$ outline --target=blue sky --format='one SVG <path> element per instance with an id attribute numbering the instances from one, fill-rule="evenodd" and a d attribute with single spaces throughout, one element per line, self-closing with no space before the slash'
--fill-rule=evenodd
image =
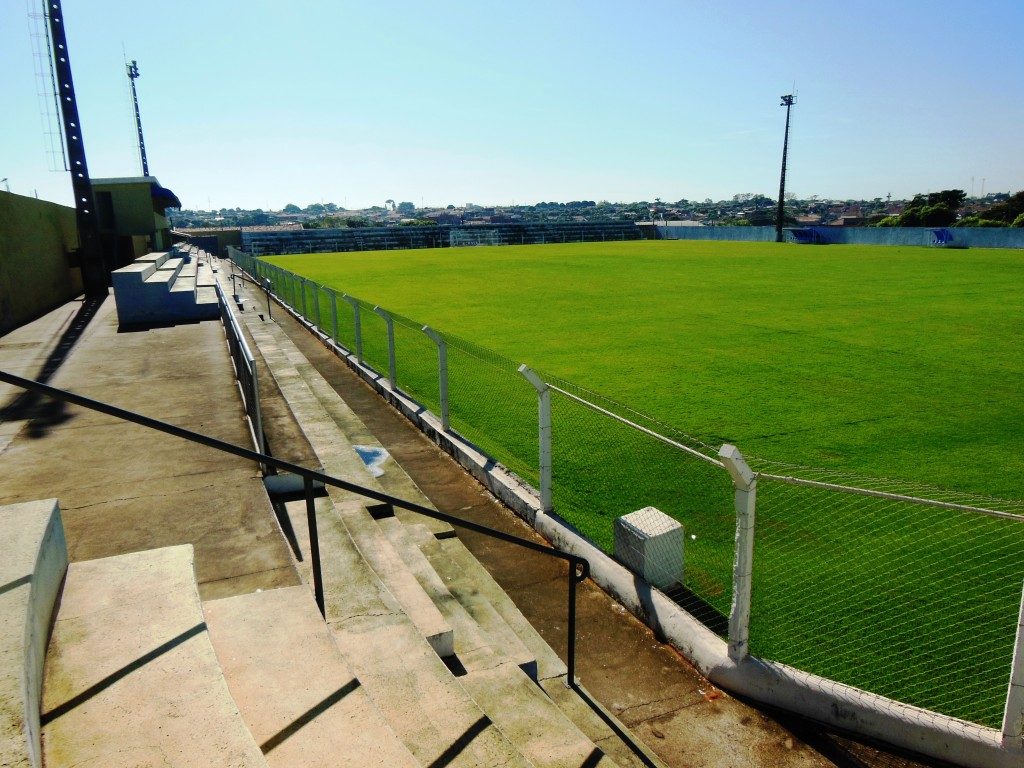
<path id="1" fill-rule="evenodd" d="M 1024 189 L 1024 54 L 1024 3 L 1019 0 L 868 2 L 702 1 L 586 2 L 282 2 L 64 0 L 66 26 L 91 174 L 95 177 L 136 175 L 139 168 L 122 54 L 138 60 L 140 99 L 151 171 L 190 208 L 263 207 L 329 201 L 355 209 L 393 198 L 427 205 L 528 203 L 553 200 L 723 199 L 744 191 L 777 195 L 784 116 L 778 97 L 796 88 L 788 188 L 798 195 L 837 198 L 908 197 L 918 192 L 956 187 L 981 193 Z M 69 203 L 69 176 L 50 171 L 39 111 L 27 12 L 36 0 L 0 0 L 0 105 L 0 174 L 16 192 Z"/>

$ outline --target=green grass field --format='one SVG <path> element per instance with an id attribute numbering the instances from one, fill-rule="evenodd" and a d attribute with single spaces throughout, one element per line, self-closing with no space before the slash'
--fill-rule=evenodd
<path id="1" fill-rule="evenodd" d="M 460 338 L 450 340 L 451 407 L 454 428 L 536 484 L 536 395 L 514 372 L 519 362 L 599 393 L 653 418 L 626 414 L 662 431 L 678 430 L 714 446 L 732 441 L 748 456 L 924 485 L 1019 500 L 1024 458 L 1024 402 L 1020 396 L 1024 354 L 1024 255 L 1017 251 L 838 246 L 817 247 L 752 243 L 640 242 L 299 255 L 268 258 L 272 263 L 404 316 L 396 325 L 399 385 L 437 410 L 436 351 L 417 328 L 424 323 Z M 1022 524 L 832 494 L 830 498 L 775 485 L 760 488 L 751 643 L 755 653 L 905 701 L 989 725 L 997 725 L 1005 690 L 1024 565 Z M 673 515 L 687 527 L 686 587 L 723 615 L 729 611 L 734 524 L 731 489 L 724 473 L 557 396 L 553 400 L 555 510 L 608 551 L 614 517 L 650 504 Z M 378 370 L 387 371 L 383 321 L 366 308 L 362 312 L 365 356 Z M 342 301 L 338 337 L 351 347 L 352 315 Z M 327 292 L 321 292 L 321 324 L 329 328 Z"/>
<path id="2" fill-rule="evenodd" d="M 1019 477 L 1024 466 L 1024 253 L 1001 250 L 946 251 L 923 248 L 833 246 L 812 248 L 775 244 L 641 241 L 611 244 L 582 244 L 309 255 L 270 258 L 271 262 L 619 400 L 713 444 L 733 442 L 749 455 L 945 486 L 979 493 L 1020 499 Z"/>

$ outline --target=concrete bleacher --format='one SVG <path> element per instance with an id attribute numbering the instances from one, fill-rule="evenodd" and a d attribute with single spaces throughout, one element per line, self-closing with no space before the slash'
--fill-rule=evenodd
<path id="1" fill-rule="evenodd" d="M 152 514 L 130 523 L 126 504 L 149 510 L 169 489 L 125 488 L 126 479 L 98 461 L 89 465 L 103 480 L 87 498 L 73 496 L 63 517 L 56 500 L 0 506 L 5 543 L 17 556 L 0 563 L 0 605 L 3 609 L 0 764 L 32 768 L 88 765 L 243 766 L 518 766 L 522 768 L 641 765 L 565 684 L 565 666 L 443 522 L 417 515 L 390 515 L 355 494 L 335 490 L 317 502 L 327 615 L 320 617 L 308 582 L 222 590 L 206 576 L 210 558 L 237 561 L 224 540 L 212 552 L 206 535 L 192 543 Z M 427 504 L 416 486 L 391 459 L 379 479 L 370 474 L 352 444 L 379 446 L 363 425 L 275 325 L 248 311 L 242 315 L 279 387 L 326 472 Z M 100 556 L 86 539 L 101 520 L 88 511 L 110 483 L 124 508 L 121 519 L 152 544 L 103 544 Z M 109 336 L 119 344 L 160 337 L 207 335 L 208 324 Z M 65 441 L 111 425 L 77 409 L 75 427 L 59 430 Z M 67 363 L 63 373 L 98 371 L 99 357 Z M 154 256 L 137 271 L 155 274 L 170 260 Z M 177 516 L 188 526 L 195 505 L 182 498 Z M 277 562 L 235 568 L 281 570 Z M 168 266 L 178 280 L 189 261 Z M 232 512 L 225 508 L 219 527 L 231 527 Z M 107 336 L 94 332 L 85 351 Z M 213 497 L 224 490 L 216 481 L 207 491 Z"/>
<path id="2" fill-rule="evenodd" d="M 573 242 L 613 242 L 642 239 L 641 230 L 631 221 L 585 222 L 515 223 L 457 226 L 389 227 L 263 231 L 242 231 L 242 249 L 258 255 L 455 247 L 462 245 L 526 245 Z"/>
<path id="3" fill-rule="evenodd" d="M 150 253 L 111 273 L 119 323 L 126 325 L 182 322 L 216 318 L 220 314 L 214 289 L 213 263 L 209 255 L 193 246 L 180 243 L 167 252 Z"/>
<path id="4" fill-rule="evenodd" d="M 317 516 L 323 561 L 327 621 L 343 655 L 400 739 L 424 766 L 449 753 L 468 732 L 476 734 L 453 765 L 638 766 L 642 763 L 566 684 L 563 663 L 445 523 L 421 515 L 376 507 L 357 495 L 329 487 L 328 498 L 317 501 Z M 353 446 L 382 448 L 350 409 L 277 325 L 251 313 L 241 314 L 259 354 L 324 470 L 365 486 L 430 506 L 425 496 L 391 458 L 384 461 L 382 476 L 371 473 Z M 439 617 L 450 634 L 453 652 L 445 658 L 433 648 L 427 627 Z M 302 503 L 291 518 L 296 531 L 301 529 Z"/>

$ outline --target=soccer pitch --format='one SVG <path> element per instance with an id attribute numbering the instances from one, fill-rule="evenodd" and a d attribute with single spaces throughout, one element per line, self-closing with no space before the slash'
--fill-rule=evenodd
<path id="1" fill-rule="evenodd" d="M 850 246 L 802 247 L 789 244 L 639 241 L 623 243 L 485 247 L 269 257 L 268 261 L 622 402 L 714 445 L 731 441 L 747 455 L 1010 498 L 1022 497 L 1018 480 L 1024 468 L 1024 256 L 1019 251 Z"/>
<path id="2" fill-rule="evenodd" d="M 364 357 L 379 371 L 388 371 L 384 322 L 371 309 L 375 304 L 402 316 L 395 324 L 398 385 L 437 412 L 437 350 L 420 330 L 421 323 L 460 338 L 449 338 L 449 385 L 453 427 L 537 487 L 537 394 L 514 370 L 520 361 L 650 416 L 627 415 L 676 438 L 679 431 L 703 441 L 711 454 L 723 442 L 734 443 L 749 457 L 829 470 L 832 481 L 859 486 L 853 475 L 892 479 L 871 486 L 932 497 L 925 485 L 1011 499 L 1022 497 L 1017 480 L 1024 468 L 1021 381 L 1024 366 L 1024 256 L 1016 251 L 669 241 L 484 247 L 270 257 L 267 261 L 367 302 L 361 312 Z M 1024 571 L 1024 523 L 963 512 L 764 483 L 758 489 L 751 626 L 752 653 L 895 699 L 994 727 L 1002 715 Z M 644 506 L 655 505 L 686 527 L 684 601 L 718 632 L 730 608 L 735 525 L 731 486 L 724 472 L 558 395 L 552 399 L 554 510 L 605 551 L 612 551 L 614 518 Z M 328 293 L 307 291 L 308 308 L 320 307 L 319 325 L 332 333 Z M 338 299 L 339 339 L 352 349 L 354 313 Z M 295 282 L 278 279 L 275 290 L 296 304 L 301 297 Z M 624 408 L 587 394 L 621 414 Z"/>

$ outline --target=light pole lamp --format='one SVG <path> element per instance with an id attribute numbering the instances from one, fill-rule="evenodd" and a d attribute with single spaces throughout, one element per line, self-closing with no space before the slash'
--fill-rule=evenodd
<path id="1" fill-rule="evenodd" d="M 777 210 L 776 231 L 776 242 L 783 242 L 784 204 L 789 128 L 790 124 L 790 110 L 796 98 L 792 95 L 783 95 L 780 106 L 786 106 L 786 118 L 779 193 Z"/>

